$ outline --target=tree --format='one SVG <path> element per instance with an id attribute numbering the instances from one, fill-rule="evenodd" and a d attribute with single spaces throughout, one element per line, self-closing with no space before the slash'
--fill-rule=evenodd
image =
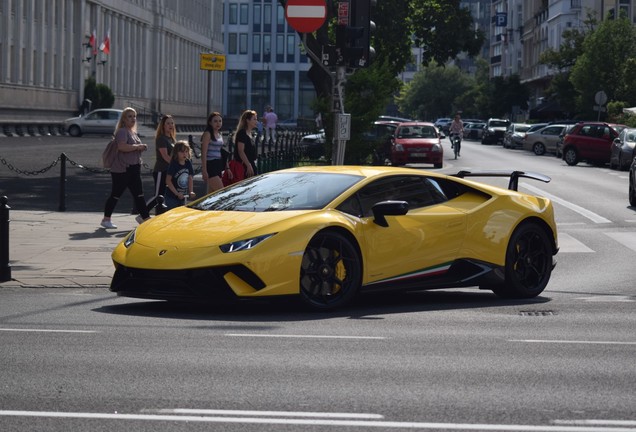
<path id="1" fill-rule="evenodd" d="M 583 44 L 583 51 L 572 68 L 570 79 L 578 95 L 577 102 L 578 110 L 589 116 L 594 116 L 594 95 L 601 90 L 605 91 L 610 101 L 624 101 L 633 105 L 636 101 L 633 90 L 634 84 L 626 79 L 633 79 L 634 74 L 630 69 L 636 56 L 636 31 L 630 21 L 624 18 L 608 20 L 602 21 L 596 30 L 587 35 Z"/>
<path id="2" fill-rule="evenodd" d="M 411 117 L 426 120 L 432 120 L 439 117 L 447 116 L 456 111 L 466 112 L 466 106 L 455 103 L 474 86 L 470 79 L 455 66 L 443 67 L 432 64 L 415 74 L 414 79 L 403 88 L 398 99 L 398 105 L 401 111 Z"/>
<path id="3" fill-rule="evenodd" d="M 460 7 L 460 0 L 398 0 L 394 1 L 378 1 L 370 15 L 376 26 L 376 30 L 372 38 L 372 44 L 376 52 L 375 58 L 366 70 L 359 69 L 349 76 L 345 94 L 345 107 L 353 118 L 375 118 L 390 101 L 401 86 L 396 76 L 412 61 L 411 47 L 419 47 L 424 49 L 423 63 L 428 64 L 433 61 L 443 64 L 463 51 L 471 55 L 477 54 L 483 42 L 483 34 L 477 30 L 473 30 L 472 21 L 469 10 Z M 314 33 L 306 33 L 300 35 L 309 51 L 315 54 L 319 59 L 309 56 L 312 64 L 308 72 L 308 77 L 312 81 L 318 99 L 322 101 L 329 100 L 333 86 L 331 73 L 319 62 L 323 49 L 335 44 L 335 28 L 339 3 L 335 0 L 327 0 L 327 19 L 324 25 Z M 347 148 L 347 162 L 349 154 L 358 154 L 356 146 L 362 145 L 363 140 L 353 138 Z M 368 98 L 354 97 L 360 89 L 373 89 L 372 104 Z M 332 136 L 332 128 L 333 122 L 328 113 L 323 113 L 328 138 Z M 369 127 L 363 127 L 351 130 L 362 133 Z M 279 4 L 285 7 L 287 0 L 279 0 Z"/>
<path id="4" fill-rule="evenodd" d="M 92 109 L 105 108 L 111 108 L 115 102 L 115 97 L 111 89 L 107 86 L 103 84 L 96 84 L 95 78 L 91 76 L 92 77 L 87 78 L 85 82 L 84 95 L 85 99 L 89 99 L 92 103 Z"/>

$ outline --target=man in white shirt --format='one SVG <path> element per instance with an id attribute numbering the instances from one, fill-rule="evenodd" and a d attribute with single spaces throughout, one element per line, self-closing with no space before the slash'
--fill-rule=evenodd
<path id="1" fill-rule="evenodd" d="M 271 106 L 267 106 L 266 111 L 263 117 L 263 121 L 265 130 L 265 142 L 267 143 L 271 138 L 271 143 L 274 144 L 276 143 L 276 129 L 278 118 L 276 114 Z"/>

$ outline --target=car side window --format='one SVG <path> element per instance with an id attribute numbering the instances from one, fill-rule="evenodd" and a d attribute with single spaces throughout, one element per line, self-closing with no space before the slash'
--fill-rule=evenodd
<path id="1" fill-rule="evenodd" d="M 372 217 L 372 207 L 379 202 L 388 200 L 403 201 L 408 202 L 410 209 L 414 209 L 428 206 L 443 202 L 447 200 L 442 187 L 433 179 L 417 176 L 399 176 L 382 179 L 366 186 L 339 206 L 338 210 L 360 217 Z"/>

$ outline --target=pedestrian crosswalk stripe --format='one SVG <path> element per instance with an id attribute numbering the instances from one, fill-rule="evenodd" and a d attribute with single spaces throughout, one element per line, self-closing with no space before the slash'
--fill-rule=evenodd
<path id="1" fill-rule="evenodd" d="M 575 238 L 568 234 L 560 232 L 558 235 L 559 249 L 559 253 L 593 253 L 594 251 Z"/>
<path id="2" fill-rule="evenodd" d="M 609 237 L 626 247 L 636 252 L 636 232 L 606 232 L 605 234 Z"/>

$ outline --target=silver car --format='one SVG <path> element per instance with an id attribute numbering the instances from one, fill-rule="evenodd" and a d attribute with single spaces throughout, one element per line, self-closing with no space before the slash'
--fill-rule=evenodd
<path id="1" fill-rule="evenodd" d="M 634 148 L 636 147 L 636 128 L 625 128 L 620 133 L 618 137 L 614 139 L 611 148 L 610 160 L 609 165 L 611 169 L 625 170 L 630 168 L 634 152 Z"/>
<path id="2" fill-rule="evenodd" d="M 77 137 L 86 134 L 113 134 L 123 110 L 117 109 L 96 109 L 83 116 L 69 118 L 64 121 L 64 129 L 72 136 Z"/>
<path id="3" fill-rule="evenodd" d="M 554 153 L 556 150 L 556 146 L 561 134 L 565 129 L 567 125 L 559 124 L 551 124 L 531 133 L 527 133 L 523 139 L 523 148 L 533 152 L 537 155 L 542 155 L 548 152 Z"/>

